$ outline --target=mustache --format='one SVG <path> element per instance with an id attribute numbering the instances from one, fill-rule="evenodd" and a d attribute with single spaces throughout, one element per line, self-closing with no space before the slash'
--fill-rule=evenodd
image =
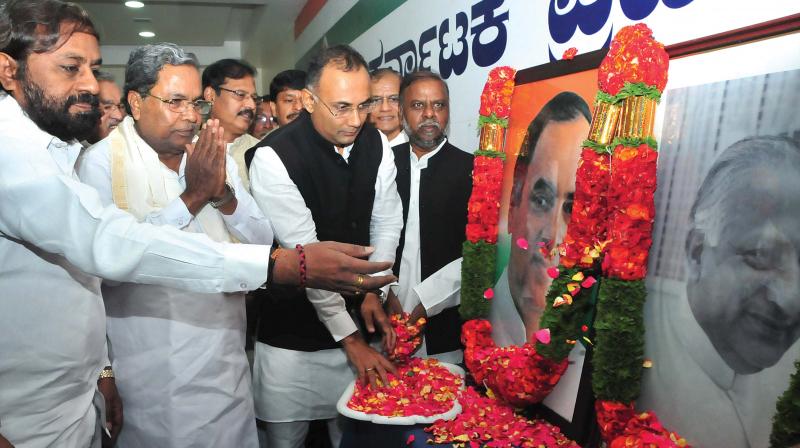
<path id="1" fill-rule="evenodd" d="M 418 124 L 416 128 L 418 131 L 421 127 L 428 126 L 433 126 L 440 130 L 441 130 L 441 124 L 437 121 L 434 119 L 426 119 Z"/>
<path id="2" fill-rule="evenodd" d="M 80 103 L 85 103 L 90 105 L 93 111 L 99 110 L 99 98 L 97 95 L 93 95 L 85 92 L 80 94 L 69 97 L 66 101 L 64 107 L 66 111 L 73 105 Z"/>
<path id="3" fill-rule="evenodd" d="M 247 108 L 242 110 L 236 115 L 246 117 L 251 120 L 253 119 L 255 115 L 255 110 L 253 109 Z"/>

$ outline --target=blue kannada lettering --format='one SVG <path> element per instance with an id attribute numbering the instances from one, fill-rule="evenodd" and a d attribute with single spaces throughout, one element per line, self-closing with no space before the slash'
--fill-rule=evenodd
<path id="1" fill-rule="evenodd" d="M 509 19 L 509 11 L 500 12 L 496 11 L 503 5 L 504 0 L 480 0 L 471 6 L 471 17 L 465 12 L 457 12 L 452 28 L 449 17 L 440 22 L 438 29 L 435 25 L 422 32 L 416 43 L 410 39 L 385 52 L 383 42 L 379 40 L 380 52 L 377 57 L 369 61 L 368 68 L 372 70 L 385 66 L 393 66 L 402 76 L 417 69 L 432 70 L 430 45 L 438 44 L 438 70 L 442 77 L 446 79 L 453 75 L 461 75 L 466 69 L 472 48 L 472 59 L 476 65 L 483 67 L 490 66 L 499 61 L 506 49 L 508 37 L 506 25 Z"/>

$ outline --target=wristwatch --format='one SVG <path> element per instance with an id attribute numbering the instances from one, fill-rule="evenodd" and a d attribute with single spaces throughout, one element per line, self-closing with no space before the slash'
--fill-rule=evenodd
<path id="1" fill-rule="evenodd" d="M 376 294 L 379 300 L 381 305 L 384 305 L 387 299 L 387 297 L 383 290 L 379 289 L 375 289 L 377 290 L 372 290 L 368 291 L 368 292 Z"/>
<path id="2" fill-rule="evenodd" d="M 226 182 L 225 185 L 226 192 L 225 195 L 218 199 L 214 200 L 210 200 L 209 203 L 213 208 L 217 209 L 227 204 L 235 198 L 235 191 L 233 187 L 230 183 Z"/>

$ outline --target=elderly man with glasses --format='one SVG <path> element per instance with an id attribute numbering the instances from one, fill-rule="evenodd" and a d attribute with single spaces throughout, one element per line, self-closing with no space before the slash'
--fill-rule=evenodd
<path id="1" fill-rule="evenodd" d="M 126 69 L 125 92 L 130 114 L 109 137 L 89 148 L 78 170 L 81 180 L 97 189 L 103 202 L 124 209 L 141 221 L 207 235 L 218 242 L 231 243 L 244 242 L 271 245 L 271 226 L 241 182 L 235 163 L 224 148 L 246 132 L 255 107 L 252 74 L 237 78 L 232 69 L 223 79 L 225 84 L 206 89 L 206 97 L 215 100 L 213 107 L 224 129 L 212 118 L 203 128 L 195 145 L 191 145 L 203 115 L 209 112 L 210 102 L 201 99 L 201 83 L 196 61 L 173 43 L 141 46 L 132 52 Z M 125 403 L 125 425 L 119 437 L 120 446 L 150 446 L 167 447 L 206 446 L 257 447 L 257 441 L 248 362 L 244 351 L 245 321 L 244 293 L 221 293 L 201 294 L 182 289 L 129 283 L 103 283 L 103 293 L 107 314 L 107 331 L 118 388 Z M 205 70 L 214 85 L 218 63 Z M 232 67 L 248 68 L 236 62 Z"/>
<path id="2" fill-rule="evenodd" d="M 402 225 L 402 207 L 395 183 L 396 167 L 386 136 L 365 122 L 375 103 L 371 98 L 369 75 L 363 57 L 347 45 L 337 45 L 323 50 L 310 61 L 306 88 L 301 92 L 304 109 L 296 120 L 271 133 L 245 157 L 250 160 L 251 189 L 254 197 L 264 211 L 269 209 L 276 238 L 283 248 L 315 241 L 333 240 L 371 245 L 376 248 L 371 260 L 394 260 Z M 394 369 L 391 363 L 367 344 L 347 310 L 360 312 L 369 333 L 380 327 L 386 348 L 393 348 L 395 335 L 381 306 L 386 290 L 364 288 L 363 294 L 349 296 L 312 289 L 271 289 L 275 302 L 270 304 L 269 313 L 262 313 L 255 352 L 254 385 L 257 419 L 266 422 L 266 446 L 277 448 L 302 446 L 311 420 L 327 420 L 332 446 L 338 446 L 341 433 L 336 425 L 336 402 L 356 372 L 360 380 L 372 383 Z"/>
<path id="3" fill-rule="evenodd" d="M 226 145 L 227 151 L 238 165 L 240 178 L 249 192 L 249 180 L 244 161 L 244 152 L 257 144 L 259 140 L 248 133 L 262 99 L 256 93 L 254 76 L 256 72 L 250 65 L 243 61 L 232 59 L 222 59 L 206 67 L 202 75 L 203 95 L 204 99 L 212 103 L 210 118 L 219 120 L 219 124 L 224 130 L 223 140 Z"/>

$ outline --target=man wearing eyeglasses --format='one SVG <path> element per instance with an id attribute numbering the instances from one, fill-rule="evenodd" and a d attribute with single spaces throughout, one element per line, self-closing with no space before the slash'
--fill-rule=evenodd
<path id="1" fill-rule="evenodd" d="M 243 61 L 232 59 L 222 59 L 206 67 L 202 75 L 203 95 L 204 99 L 212 103 L 210 118 L 219 120 L 220 125 L 224 130 L 223 140 L 226 145 L 227 151 L 238 165 L 239 175 L 245 188 L 249 191 L 249 178 L 244 161 L 244 152 L 257 144 L 259 140 L 247 133 L 253 121 L 257 108 L 261 104 L 261 99 L 256 93 L 254 76 L 256 72 L 250 65 Z"/>
<path id="2" fill-rule="evenodd" d="M 374 259 L 393 261 L 402 225 L 402 208 L 395 184 L 394 158 L 385 135 L 365 123 L 375 103 L 371 100 L 369 75 L 363 57 L 349 46 L 339 45 L 323 50 L 312 59 L 308 69 L 307 86 L 302 92 L 304 110 L 295 121 L 271 133 L 245 157 L 251 161 L 250 169 L 252 194 L 263 210 L 269 210 L 276 238 L 284 248 L 321 240 L 369 243 L 375 247 Z M 267 313 L 262 313 L 255 350 L 254 385 L 257 418 L 265 423 L 266 445 L 272 448 L 293 448 L 302 446 L 311 420 L 327 420 L 332 446 L 338 446 L 341 433 L 336 424 L 336 402 L 356 373 L 360 381 L 369 381 L 375 388 L 379 377 L 386 384 L 386 372 L 395 370 L 393 365 L 366 343 L 348 310 L 361 313 L 367 332 L 375 332 L 376 323 L 383 333 L 385 349 L 393 348 L 395 335 L 381 306 L 387 289 L 366 290 L 355 296 L 344 296 L 315 289 L 286 288 L 269 291 L 276 296 Z"/>
<path id="3" fill-rule="evenodd" d="M 214 100 L 212 117 L 218 117 L 224 128 L 211 119 L 190 151 L 192 140 L 210 102 L 201 99 L 201 81 L 195 60 L 174 44 L 161 43 L 139 47 L 132 52 L 126 68 L 125 91 L 131 113 L 110 136 L 88 149 L 78 171 L 81 180 L 97 189 L 103 202 L 125 209 L 141 221 L 209 235 L 213 240 L 225 243 L 244 242 L 271 245 L 273 237 L 269 222 L 243 185 L 231 156 L 226 154 L 225 146 L 245 135 L 255 107 L 253 77 L 248 67 L 237 61 L 221 61 L 205 69 L 206 97 Z M 248 363 L 243 346 L 246 326 L 244 293 L 200 294 L 183 289 L 128 283 L 102 285 L 107 315 L 107 330 L 119 391 L 125 402 L 126 425 L 119 437 L 119 445 L 166 447 L 203 446 L 257 447 L 257 441 Z"/>
<path id="4" fill-rule="evenodd" d="M 386 135 L 389 140 L 389 146 L 393 147 L 408 142 L 408 138 L 402 127 L 400 112 L 400 93 L 401 75 L 391 68 L 379 68 L 370 73 L 372 99 L 376 104 L 374 109 L 369 116 L 370 123 Z"/>

